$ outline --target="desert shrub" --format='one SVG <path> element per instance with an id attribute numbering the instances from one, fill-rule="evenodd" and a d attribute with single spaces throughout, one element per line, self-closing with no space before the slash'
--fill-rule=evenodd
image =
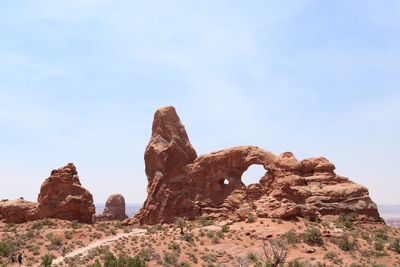
<path id="1" fill-rule="evenodd" d="M 189 257 L 190 261 L 192 261 L 194 263 L 198 263 L 198 259 L 197 258 L 194 254 L 189 252 L 187 255 Z"/>
<path id="2" fill-rule="evenodd" d="M 72 237 L 72 232 L 70 231 L 65 231 L 64 234 L 65 238 L 69 240 L 71 240 L 73 236 Z"/>
<path id="3" fill-rule="evenodd" d="M 212 253 L 208 253 L 206 254 L 201 257 L 204 261 L 208 263 L 212 263 L 217 261 L 217 256 L 214 254 Z"/>
<path id="4" fill-rule="evenodd" d="M 120 221 L 118 221 L 114 223 L 114 227 L 118 228 L 119 229 L 123 228 L 122 222 Z"/>
<path id="5" fill-rule="evenodd" d="M 396 252 L 400 254 L 400 239 L 394 239 L 390 244 L 390 249 L 391 249 Z"/>
<path id="6" fill-rule="evenodd" d="M 9 241 L 5 240 L 7 241 L 0 241 L 0 256 L 3 257 L 9 257 L 15 250 L 15 244 L 13 242 Z"/>
<path id="7" fill-rule="evenodd" d="M 169 265 L 176 265 L 178 260 L 177 261 L 177 257 L 176 253 L 170 252 L 165 252 L 163 258 L 164 264 Z"/>
<path id="8" fill-rule="evenodd" d="M 34 230 L 43 228 L 43 225 L 41 221 L 36 221 L 31 225 L 31 229 L 32 229 Z"/>
<path id="9" fill-rule="evenodd" d="M 108 251 L 106 251 L 104 257 L 104 266 L 107 267 L 114 267 L 118 265 L 117 260 L 115 256 L 114 256 L 112 252 Z"/>
<path id="10" fill-rule="evenodd" d="M 96 225 L 96 230 L 103 232 L 107 232 L 109 227 L 106 223 L 103 222 Z"/>
<path id="11" fill-rule="evenodd" d="M 212 244 L 219 244 L 220 240 L 220 238 L 216 235 L 212 237 Z"/>
<path id="12" fill-rule="evenodd" d="M 4 226 L 2 230 L 4 232 L 16 232 L 16 228 L 15 223 L 8 223 L 5 225 Z"/>
<path id="13" fill-rule="evenodd" d="M 363 239 L 369 242 L 371 239 L 369 233 L 365 231 L 362 231 L 360 235 L 362 239 Z"/>
<path id="14" fill-rule="evenodd" d="M 95 262 L 92 266 L 91 264 L 91 267 L 102 267 L 99 260 L 97 258 Z"/>
<path id="15" fill-rule="evenodd" d="M 26 233 L 26 235 L 25 233 L 26 238 L 30 239 L 34 237 L 35 235 L 35 231 L 33 229 L 29 229 Z"/>
<path id="16" fill-rule="evenodd" d="M 274 266 L 282 265 L 285 263 L 288 253 L 287 244 L 281 239 L 271 239 L 273 240 L 264 241 L 263 244 L 263 250 L 265 258 L 267 264 L 270 263 Z"/>
<path id="17" fill-rule="evenodd" d="M 212 220 L 202 216 L 200 216 L 196 218 L 196 221 L 202 226 L 207 226 L 212 225 L 215 223 Z"/>
<path id="18" fill-rule="evenodd" d="M 114 229 L 110 229 L 110 234 L 112 235 L 116 235 L 117 233 L 116 229 L 112 228 Z"/>
<path id="19" fill-rule="evenodd" d="M 178 253 L 179 254 L 181 250 L 179 244 L 174 241 L 168 245 L 168 249 L 169 249 Z"/>
<path id="20" fill-rule="evenodd" d="M 252 262 L 257 262 L 258 258 L 256 254 L 251 252 L 249 252 L 246 257 L 246 258 Z"/>
<path id="21" fill-rule="evenodd" d="M 250 214 L 247 219 L 246 222 L 249 223 L 254 223 L 256 220 L 256 216 L 254 214 Z"/>
<path id="22" fill-rule="evenodd" d="M 45 226 L 52 227 L 50 226 L 55 226 L 56 224 L 51 220 L 47 218 L 44 218 L 44 219 L 37 221 L 36 221 L 31 225 L 31 229 L 35 230 L 37 229 L 41 229 Z"/>
<path id="23" fill-rule="evenodd" d="M 308 244 L 311 245 L 322 245 L 323 243 L 323 242 L 320 230 L 319 229 L 315 227 L 310 227 L 312 228 L 307 228 L 303 235 L 303 241 Z"/>
<path id="24" fill-rule="evenodd" d="M 381 239 L 379 240 L 387 240 L 388 238 L 388 237 L 387 233 L 385 229 L 379 229 L 375 231 L 375 239 L 377 240 Z"/>
<path id="25" fill-rule="evenodd" d="M 77 221 L 72 221 L 70 226 L 71 226 L 72 229 L 77 229 L 81 227 L 81 224 Z"/>
<path id="26" fill-rule="evenodd" d="M 376 250 L 373 254 L 374 256 L 378 258 L 381 257 L 385 257 L 389 255 L 385 250 L 380 251 Z"/>
<path id="27" fill-rule="evenodd" d="M 190 267 L 190 264 L 189 263 L 185 261 L 185 262 L 178 263 L 180 264 L 177 266 L 182 267 Z"/>
<path id="28" fill-rule="evenodd" d="M 179 230 L 180 228 L 180 232 L 183 236 L 184 232 L 184 228 L 186 227 L 186 223 L 183 218 L 178 217 L 176 220 L 175 225 Z"/>
<path id="29" fill-rule="evenodd" d="M 230 230 L 230 229 L 229 225 L 223 225 L 221 229 L 222 232 L 225 233 L 229 232 Z"/>
<path id="30" fill-rule="evenodd" d="M 53 234 L 54 233 L 50 233 L 46 235 L 47 239 L 49 240 L 51 244 L 51 248 L 54 249 L 60 246 L 61 246 L 62 242 L 62 238 L 58 236 Z"/>
<path id="31" fill-rule="evenodd" d="M 145 262 L 141 260 L 138 256 L 132 257 L 126 256 L 128 255 L 124 255 L 118 258 L 118 267 L 144 267 L 146 266 Z"/>
<path id="32" fill-rule="evenodd" d="M 183 240 L 190 243 L 194 243 L 194 237 L 192 233 L 187 232 L 183 234 L 182 239 Z"/>
<path id="33" fill-rule="evenodd" d="M 151 234 L 154 233 L 158 232 L 159 231 L 163 231 L 165 230 L 163 226 L 161 224 L 157 224 L 152 226 L 147 226 L 146 228 L 147 232 Z"/>
<path id="34" fill-rule="evenodd" d="M 288 244 L 297 244 L 299 242 L 297 238 L 295 230 L 292 229 L 290 230 L 284 234 L 283 233 L 283 237 L 287 240 Z"/>
<path id="35" fill-rule="evenodd" d="M 295 259 L 289 262 L 288 263 L 288 267 L 307 267 L 306 263 L 304 263 L 298 260 L 299 259 Z"/>
<path id="36" fill-rule="evenodd" d="M 52 256 L 50 254 L 46 253 L 42 258 L 42 260 L 40 266 L 43 267 L 50 267 L 52 263 Z"/>
<path id="37" fill-rule="evenodd" d="M 382 240 L 378 240 L 374 242 L 374 249 L 377 251 L 383 251 L 384 249 L 384 242 L 383 244 Z"/>
<path id="38" fill-rule="evenodd" d="M 207 231 L 206 234 L 208 238 L 212 239 L 214 236 L 214 231 Z"/>
<path id="39" fill-rule="evenodd" d="M 30 252 L 32 252 L 33 256 L 34 254 L 35 256 L 40 254 L 40 247 L 37 245 L 33 244 L 29 244 L 27 247 Z"/>
<path id="40" fill-rule="evenodd" d="M 363 264 L 351 263 L 349 267 L 369 267 L 367 265 Z"/>
<path id="41" fill-rule="evenodd" d="M 52 226 L 56 226 L 56 223 L 52 220 L 48 218 L 45 218 L 41 220 L 41 221 L 43 225 L 51 227 Z"/>
<path id="42" fill-rule="evenodd" d="M 353 222 L 351 222 L 355 219 L 356 215 L 353 213 L 347 214 L 341 213 L 343 214 L 340 214 L 336 222 L 336 225 L 339 227 L 346 229 L 352 229 L 353 227 Z"/>
<path id="43" fill-rule="evenodd" d="M 324 255 L 324 259 L 332 260 L 336 258 L 337 256 L 338 255 L 334 252 L 330 251 L 328 252 Z"/>
<path id="44" fill-rule="evenodd" d="M 324 259 L 327 259 L 338 265 L 341 264 L 342 264 L 342 259 L 340 259 L 336 253 L 331 251 L 327 252 L 324 256 Z"/>
<path id="45" fill-rule="evenodd" d="M 154 250 L 152 248 L 148 247 L 141 249 L 138 254 L 139 258 L 144 261 L 150 261 L 152 258 L 152 254 L 153 256 Z"/>
<path id="46" fill-rule="evenodd" d="M 251 262 L 247 257 L 243 257 L 237 256 L 236 258 L 235 256 L 235 261 L 233 265 L 233 266 L 244 267 L 250 266 L 250 262 Z M 253 266 L 257 266 L 258 267 L 257 264 L 259 265 L 262 263 L 257 262 L 253 262 L 256 264 Z M 208 264 L 209 267 L 211 265 L 216 266 L 212 264 Z"/>
<path id="47" fill-rule="evenodd" d="M 141 260 L 138 256 L 132 257 L 130 257 L 126 255 L 122 255 L 118 258 L 115 257 L 110 251 L 106 251 L 104 257 L 104 267 L 144 267 L 146 266 L 145 262 Z"/>
<path id="48" fill-rule="evenodd" d="M 216 232 L 216 236 L 220 238 L 223 238 L 224 237 L 224 233 L 221 229 L 220 231 Z"/>
<path id="49" fill-rule="evenodd" d="M 355 250 L 356 246 L 356 242 L 354 241 L 349 241 L 351 240 L 347 237 L 349 236 L 340 236 L 336 241 L 337 245 L 344 251 L 351 251 Z"/>

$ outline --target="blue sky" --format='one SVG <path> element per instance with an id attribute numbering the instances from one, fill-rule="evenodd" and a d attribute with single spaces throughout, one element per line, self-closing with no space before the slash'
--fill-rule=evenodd
<path id="1" fill-rule="evenodd" d="M 379 203 L 399 203 L 400 178 L 398 168 L 400 144 L 400 1 L 148 1 L 67 0 L 63 1 L 4 1 L 0 3 L 0 163 L 0 198 L 14 198 L 22 196 L 34 201 L 44 180 L 52 170 L 72 161 L 77 165 L 82 184 L 91 191 L 96 202 L 103 202 L 111 193 L 122 193 L 128 202 L 140 202 L 145 199 L 147 182 L 144 172 L 143 153 L 150 136 L 153 113 L 159 106 L 174 105 L 185 125 L 193 145 L 200 154 L 237 145 L 257 145 L 278 154 L 291 150 L 299 159 L 323 155 L 336 164 L 338 173 L 368 187 L 374 200 Z M 259 175 L 256 169 L 245 182 L 256 181 Z"/>

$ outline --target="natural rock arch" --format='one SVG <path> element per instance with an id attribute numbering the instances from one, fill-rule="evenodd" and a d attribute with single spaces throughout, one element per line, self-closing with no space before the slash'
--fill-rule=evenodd
<path id="1" fill-rule="evenodd" d="M 357 214 L 359 219 L 377 222 L 383 222 L 379 215 L 376 204 L 370 199 L 367 188 L 352 182 L 347 178 L 334 174 L 335 166 L 323 157 L 306 159 L 299 162 L 291 152 L 285 152 L 278 157 L 270 152 L 254 146 L 246 146 L 230 148 L 199 156 L 191 145 L 185 129 L 173 107 L 163 107 L 155 112 L 151 138 L 145 152 L 146 173 L 148 178 L 148 197 L 139 213 L 133 218 L 133 222 L 138 222 L 144 224 L 154 224 L 174 221 L 178 217 L 184 217 L 190 219 L 200 216 L 238 220 L 244 220 L 252 213 L 260 217 L 267 217 L 288 219 L 299 216 L 315 217 L 329 215 L 335 215 L 345 212 L 353 212 Z M 255 164 L 262 165 L 267 172 L 259 182 L 246 187 L 242 182 L 241 178 L 246 169 Z"/>

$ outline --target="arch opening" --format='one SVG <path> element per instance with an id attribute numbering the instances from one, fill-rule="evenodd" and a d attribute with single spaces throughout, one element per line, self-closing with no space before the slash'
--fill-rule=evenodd
<path id="1" fill-rule="evenodd" d="M 220 189 L 224 190 L 229 187 L 230 182 L 229 178 L 224 178 L 226 179 L 219 179 L 217 183 L 217 185 L 219 188 Z"/>
<path id="2" fill-rule="evenodd" d="M 256 164 L 249 166 L 249 168 L 241 175 L 241 181 L 247 186 L 251 184 L 258 183 L 260 182 L 260 180 L 267 172 L 263 165 Z"/>

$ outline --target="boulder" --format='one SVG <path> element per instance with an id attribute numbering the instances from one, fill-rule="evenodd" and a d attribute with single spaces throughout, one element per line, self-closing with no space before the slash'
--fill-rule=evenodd
<path id="1" fill-rule="evenodd" d="M 0 219 L 2 218 L 4 222 L 9 223 L 22 223 L 38 219 L 38 207 L 37 203 L 27 201 L 20 198 L 15 200 L 4 200 L 0 201 Z"/>
<path id="2" fill-rule="evenodd" d="M 123 196 L 119 194 L 114 194 L 110 196 L 109 197 L 106 202 L 105 207 L 102 214 L 98 215 L 95 216 L 95 221 L 108 221 L 117 220 L 122 221 L 128 218 L 128 217 L 125 212 L 126 209 L 125 204 L 125 200 Z"/>
<path id="3" fill-rule="evenodd" d="M 372 201 L 366 188 L 336 174 L 334 165 L 324 157 L 311 158 L 299 161 L 292 152 L 286 152 L 278 156 L 266 150 L 253 146 L 246 146 L 230 148 L 197 157 L 182 123 L 173 107 L 163 107 L 155 112 L 151 138 L 145 152 L 146 173 L 148 180 L 148 196 L 139 213 L 133 218 L 132 222 L 144 224 L 171 223 L 178 217 L 193 219 L 198 216 L 236 220 L 245 220 L 249 214 L 264 217 L 287 219 L 298 217 L 320 218 L 343 213 L 355 213 L 358 220 L 377 222 L 383 222 L 378 212 L 376 204 Z M 264 166 L 265 174 L 258 183 L 247 186 L 241 180 L 243 173 L 253 164 Z"/>

